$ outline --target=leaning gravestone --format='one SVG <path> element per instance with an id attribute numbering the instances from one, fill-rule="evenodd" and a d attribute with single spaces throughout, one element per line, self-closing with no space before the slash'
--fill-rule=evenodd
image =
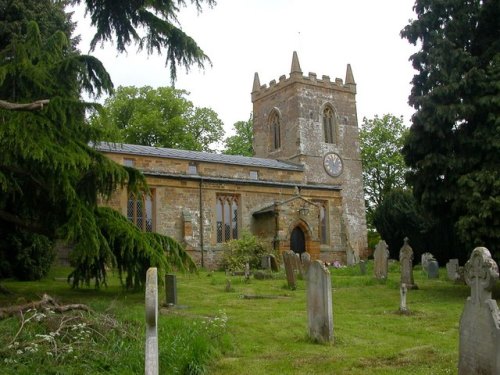
<path id="1" fill-rule="evenodd" d="M 458 276 L 459 263 L 458 259 L 450 259 L 446 265 L 448 279 L 453 280 L 451 281 L 456 281 L 456 280 Z"/>
<path id="2" fill-rule="evenodd" d="M 471 296 L 467 300 L 460 321 L 459 332 L 459 375 L 480 374 L 487 374 L 496 375 L 500 374 L 500 313 L 496 301 L 491 298 L 491 292 L 499 277 L 498 266 L 492 258 L 490 253 L 485 247 L 478 247 L 473 251 L 469 260 L 465 266 L 464 274 L 466 283 L 471 287 Z"/>
<path id="3" fill-rule="evenodd" d="M 290 250 L 291 251 L 285 251 L 283 254 L 283 261 L 285 269 L 286 278 L 287 278 L 288 287 L 293 290 L 296 289 L 296 274 L 295 270 L 296 266 L 296 260 L 295 256 L 296 254 L 294 252 Z"/>
<path id="4" fill-rule="evenodd" d="M 374 254 L 374 274 L 377 279 L 387 279 L 388 273 L 388 265 L 389 253 L 386 242 L 382 239 L 377 245 Z"/>
<path id="5" fill-rule="evenodd" d="M 300 257 L 303 274 L 305 278 L 307 278 L 308 272 L 311 262 L 311 258 L 309 253 L 305 252 L 303 253 L 302 253 Z"/>
<path id="6" fill-rule="evenodd" d="M 407 289 L 418 289 L 418 286 L 414 283 L 413 272 L 413 251 L 408 243 L 409 239 L 405 237 L 403 246 L 400 250 L 399 256 L 401 271 L 401 284 L 406 284 Z"/>
<path id="7" fill-rule="evenodd" d="M 315 341 L 322 342 L 333 342 L 333 316 L 332 293 L 330 273 L 322 261 L 318 260 L 311 262 L 307 278 L 308 279 L 307 294 L 308 319 L 309 329 L 309 337 Z"/>
<path id="8" fill-rule="evenodd" d="M 158 310 L 158 296 L 157 273 L 157 268 L 152 267 L 147 270 L 146 280 L 145 303 L 146 332 L 145 353 L 145 375 L 158 375 L 159 371 L 158 348 L 158 334 L 157 330 Z"/>
<path id="9" fill-rule="evenodd" d="M 434 256 L 430 253 L 428 252 L 421 254 L 421 265 L 424 272 L 427 273 L 428 271 L 428 266 L 430 261 L 435 260 Z"/>
<path id="10" fill-rule="evenodd" d="M 434 279 L 439 278 L 439 265 L 437 261 L 435 260 L 430 260 L 427 267 L 427 274 L 429 279 Z"/>

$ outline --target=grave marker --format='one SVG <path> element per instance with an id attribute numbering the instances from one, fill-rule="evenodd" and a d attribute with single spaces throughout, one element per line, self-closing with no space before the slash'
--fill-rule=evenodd
<path id="1" fill-rule="evenodd" d="M 375 278 L 380 279 L 387 279 L 388 273 L 388 265 L 389 253 L 386 242 L 382 239 L 377 245 L 374 254 L 374 272 Z"/>
<path id="2" fill-rule="evenodd" d="M 177 296 L 176 279 L 176 275 L 171 274 L 167 274 L 165 277 L 166 302 L 166 306 L 172 305 L 176 305 L 177 303 Z"/>
<path id="3" fill-rule="evenodd" d="M 413 251 L 408 242 L 410 240 L 406 237 L 405 237 L 403 246 L 400 250 L 399 257 L 400 261 L 401 273 L 401 284 L 406 284 L 407 289 L 418 289 L 418 286 L 414 283 L 413 272 L 413 264 L 412 266 L 413 258 Z"/>
<path id="4" fill-rule="evenodd" d="M 283 254 L 283 260 L 288 286 L 292 290 L 296 289 L 296 279 L 295 264 L 296 266 L 295 254 L 294 252 L 290 250 L 291 251 L 285 251 Z"/>
<path id="5" fill-rule="evenodd" d="M 158 350 L 158 335 L 157 331 L 158 309 L 158 297 L 157 274 L 157 268 L 152 267 L 147 270 L 146 280 L 145 303 L 146 334 L 145 351 L 145 375 L 158 375 L 159 371 Z"/>
<path id="6" fill-rule="evenodd" d="M 446 265 L 448 279 L 453 280 L 451 281 L 456 281 L 458 277 L 459 262 L 458 259 L 450 259 Z"/>
<path id="7" fill-rule="evenodd" d="M 478 247 L 473 251 L 469 260 L 464 267 L 464 275 L 466 283 L 471 287 L 471 295 L 467 299 L 460 321 L 459 330 L 459 375 L 480 374 L 487 374 L 496 375 L 500 374 L 500 313 L 496 301 L 492 297 L 491 292 L 499 277 L 498 266 L 492 258 L 490 252 L 485 247 Z"/>
<path id="8" fill-rule="evenodd" d="M 439 278 L 439 265 L 437 261 L 436 260 L 432 260 L 428 262 L 427 270 L 428 278 L 430 279 L 434 279 Z"/>
<path id="9" fill-rule="evenodd" d="M 330 273 L 322 261 L 317 260 L 310 263 L 308 276 L 307 297 L 308 312 L 309 336 L 314 340 L 320 342 L 333 342 L 333 316 L 332 293 L 331 280 Z"/>

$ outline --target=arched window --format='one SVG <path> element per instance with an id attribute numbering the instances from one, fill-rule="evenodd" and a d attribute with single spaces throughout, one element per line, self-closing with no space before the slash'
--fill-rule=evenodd
<path id="1" fill-rule="evenodd" d="M 325 201 L 315 201 L 316 204 L 319 205 L 319 231 L 320 243 L 323 244 L 328 244 L 328 219 L 327 202 Z"/>
<path id="2" fill-rule="evenodd" d="M 277 110 L 273 110 L 269 118 L 269 126 L 271 134 L 271 148 L 274 150 L 279 149 L 281 146 L 281 139 L 280 118 L 279 114 Z"/>
<path id="3" fill-rule="evenodd" d="M 221 243 L 238 238 L 239 210 L 238 211 L 239 203 L 238 196 L 232 195 L 218 195 L 216 199 L 216 221 L 217 243 Z"/>
<path id="4" fill-rule="evenodd" d="M 127 218 L 132 222 L 139 228 L 147 232 L 153 232 L 155 228 L 154 217 L 154 190 L 151 190 L 150 194 L 145 194 L 135 195 L 131 193 L 128 198 L 127 211 Z"/>
<path id="5" fill-rule="evenodd" d="M 328 105 L 324 108 L 323 113 L 323 123 L 325 142 L 328 143 L 336 143 L 337 139 L 337 128 L 336 119 L 334 111 L 332 107 Z"/>

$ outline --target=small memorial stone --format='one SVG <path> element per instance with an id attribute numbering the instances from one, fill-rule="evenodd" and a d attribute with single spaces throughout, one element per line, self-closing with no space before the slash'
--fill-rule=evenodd
<path id="1" fill-rule="evenodd" d="M 434 279 L 439 278 L 439 265 L 437 261 L 436 260 L 432 260 L 428 262 L 427 270 L 428 278 L 430 279 Z"/>

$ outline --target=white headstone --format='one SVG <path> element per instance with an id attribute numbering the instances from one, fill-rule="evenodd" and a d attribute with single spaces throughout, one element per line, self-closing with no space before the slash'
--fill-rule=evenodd
<path id="1" fill-rule="evenodd" d="M 428 271 L 428 265 L 431 260 L 435 260 L 434 256 L 430 253 L 428 252 L 421 254 L 421 265 L 424 272 L 427 273 Z"/>
<path id="2" fill-rule="evenodd" d="M 459 333 L 459 375 L 480 374 L 500 374 L 500 313 L 496 301 L 491 298 L 491 292 L 499 277 L 498 266 L 492 258 L 490 253 L 485 247 L 478 247 L 473 251 L 469 260 L 465 265 L 464 274 L 465 280 L 471 289 L 471 296 L 467 300 L 460 320 Z"/>
<path id="3" fill-rule="evenodd" d="M 332 295 L 331 278 L 330 273 L 322 261 L 317 260 L 310 263 L 308 275 L 307 298 L 308 312 L 309 334 L 311 339 L 320 342 L 333 342 L 333 312 Z"/>
<path id="4" fill-rule="evenodd" d="M 409 312 L 408 311 L 406 303 L 407 289 L 407 288 L 405 283 L 402 283 L 400 287 L 400 309 L 399 307 L 400 312 L 405 313 Z"/>

